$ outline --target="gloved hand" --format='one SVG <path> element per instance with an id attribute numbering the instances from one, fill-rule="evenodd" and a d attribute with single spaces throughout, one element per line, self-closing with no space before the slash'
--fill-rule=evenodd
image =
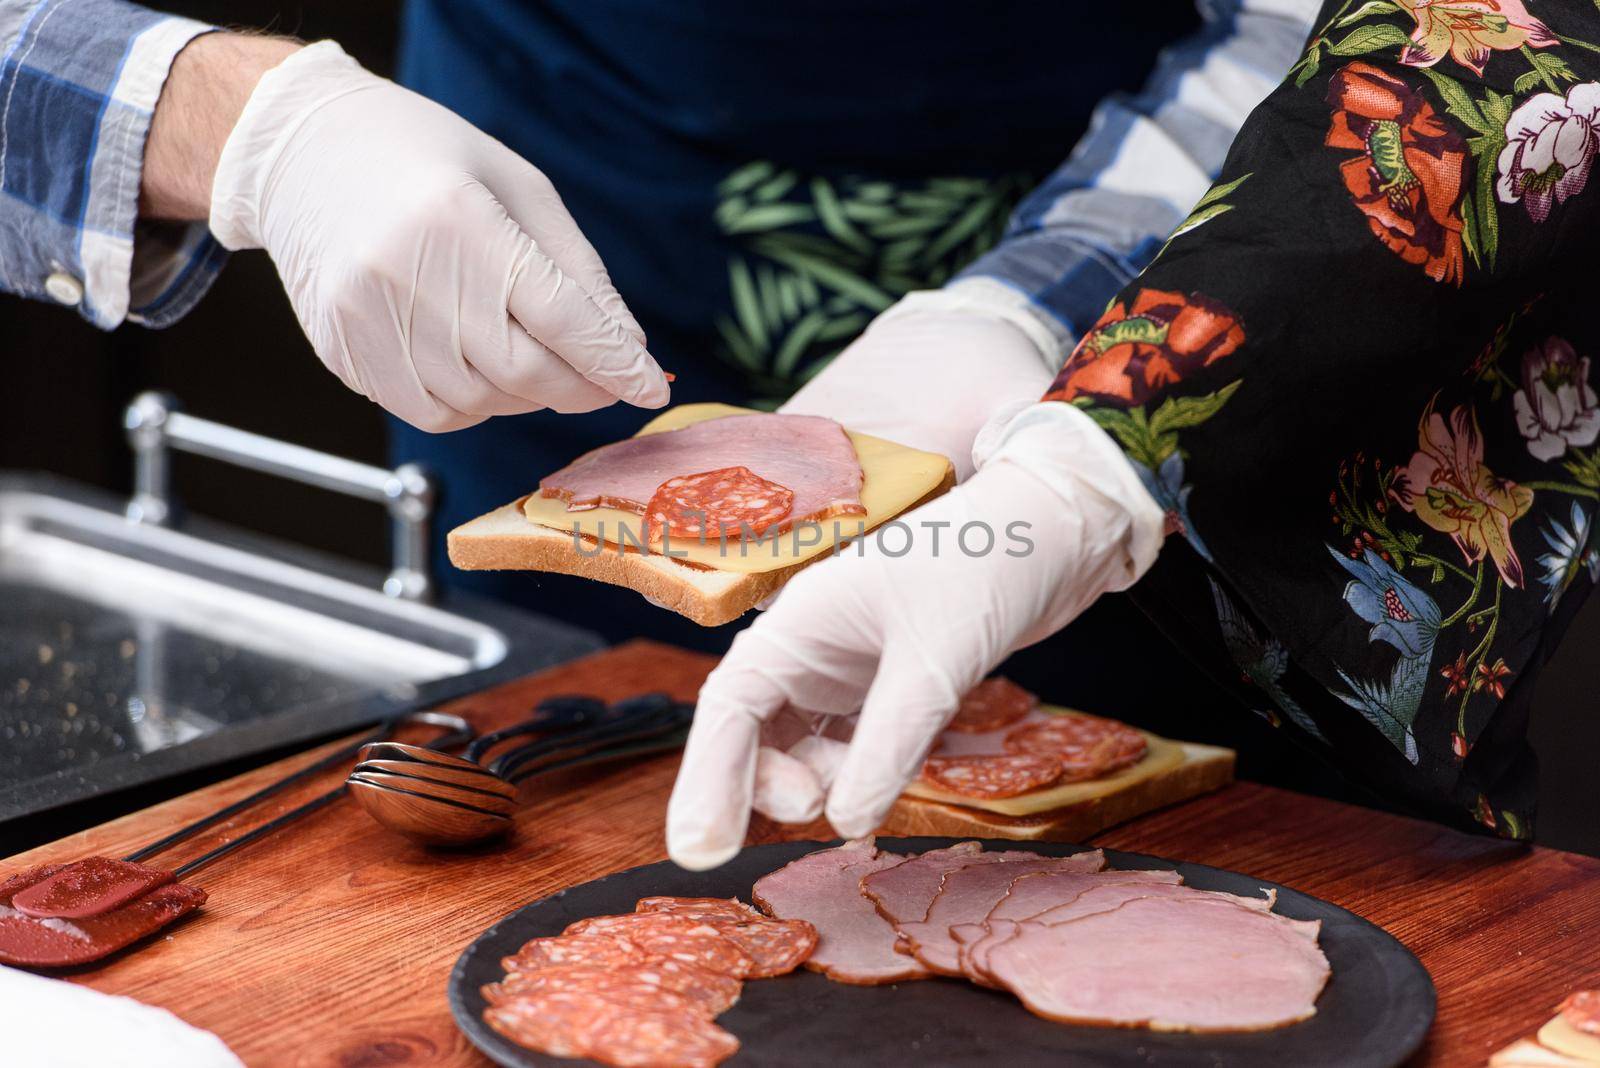
<path id="1" fill-rule="evenodd" d="M 987 290 L 993 284 L 962 282 L 945 289 L 911 293 L 875 319 L 868 329 L 780 408 L 783 413 L 826 416 L 850 429 L 949 457 L 960 482 L 974 471 L 972 452 L 979 431 L 998 413 L 1013 414 L 1043 394 L 1062 358 L 1054 340 L 1043 336 L 1030 319 Z"/>
<path id="2" fill-rule="evenodd" d="M 418 428 L 437 432 L 469 426 L 492 416 L 539 410 L 582 413 L 622 400 L 645 407 L 661 407 L 670 395 L 663 373 L 645 349 L 643 333 L 611 283 L 602 264 L 542 172 L 444 108 L 365 70 L 330 41 L 298 51 L 263 75 L 223 148 L 212 190 L 210 228 L 228 249 L 264 247 L 275 262 L 299 319 L 318 356 L 347 385 Z"/>
<path id="3" fill-rule="evenodd" d="M 784 822 L 806 822 L 824 811 L 840 835 L 859 836 L 875 829 L 913 776 L 965 693 L 1007 655 L 1060 629 L 1102 593 L 1131 585 L 1153 563 L 1161 542 L 1163 516 L 1116 445 L 1083 412 L 1062 403 L 1040 403 L 1011 418 L 972 479 L 901 519 L 911 529 L 910 548 L 901 556 L 902 531 L 868 539 L 860 556 L 852 550 L 808 568 L 792 579 L 775 605 L 742 633 L 704 686 L 668 812 L 667 839 L 671 857 L 688 869 L 712 868 L 733 856 L 742 844 L 752 806 Z M 860 715 L 847 749 L 820 732 L 783 752 L 759 748 L 763 724 L 792 709 L 822 718 Z"/>

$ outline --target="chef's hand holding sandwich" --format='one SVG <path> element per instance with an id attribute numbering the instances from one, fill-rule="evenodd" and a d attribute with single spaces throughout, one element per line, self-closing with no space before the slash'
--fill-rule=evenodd
<path id="1" fill-rule="evenodd" d="M 263 248 L 270 254 L 317 356 L 347 385 L 418 428 L 437 432 L 464 428 L 492 417 L 547 409 L 583 413 L 621 400 L 652 409 L 668 402 L 669 386 L 599 258 L 539 169 L 437 104 L 365 70 L 331 41 L 303 47 L 289 41 L 214 33 L 194 38 L 178 56 L 152 121 L 143 176 L 141 220 L 209 220 L 212 231 L 227 249 Z"/>
<path id="2" fill-rule="evenodd" d="M 1092 305 L 1063 280 L 1117 274 L 1085 256 L 1064 212 L 1023 204 L 1015 231 L 946 290 L 894 308 L 792 403 L 956 458 L 970 455 L 975 473 L 945 496 L 901 517 L 905 536 L 878 536 L 797 574 L 706 681 L 668 816 L 669 852 L 688 868 L 718 865 L 740 848 L 751 808 L 788 823 L 825 815 L 841 835 L 860 836 L 879 826 L 968 690 L 1012 652 L 1060 628 L 1103 593 L 1125 588 L 1174 645 L 1140 650 L 1112 670 L 1156 670 L 1186 654 L 1235 700 L 1376 793 L 1439 820 L 1517 839 L 1531 838 L 1538 783 L 1527 723 L 1538 674 L 1600 574 L 1593 488 L 1571 478 L 1600 448 L 1591 356 L 1600 349 L 1586 269 L 1600 218 L 1600 181 L 1568 180 L 1596 154 L 1591 116 L 1600 88 L 1600 18 L 1571 6 L 1547 5 L 1517 24 L 1518 37 L 1576 67 L 1572 86 L 1529 86 L 1525 46 L 1504 43 L 1448 68 L 1409 40 L 1346 59 L 1323 53 L 1324 36 L 1293 46 L 1294 71 L 1260 100 L 1205 108 L 1249 114 L 1223 160 L 1167 121 L 1165 104 L 1138 119 L 1166 162 L 1110 179 L 1162 192 L 1147 205 L 1171 237 L 1129 251 L 1130 272 Z M 1485 119 L 1505 147 L 1474 155 L 1461 108 L 1437 95 L 1444 78 L 1461 79 L 1461 99 L 1506 100 L 1505 114 Z M 803 711 L 823 729 L 781 750 L 762 747 L 762 726 Z M 1539 154 L 1575 123 L 1589 131 L 1569 161 Z M 970 552 L 950 535 L 986 525 L 998 536 L 992 550 Z M 1087 195 L 1071 160 L 1049 183 Z M 1328 3 L 1316 22 L 1332 28 L 1344 9 Z M 852 733 L 826 724 L 858 714 Z M 1029 544 L 1002 536 L 1022 524 Z M 1209 99 L 1191 85 L 1176 100 Z M 1402 147 L 1385 156 L 1380 133 Z"/>
<path id="3" fill-rule="evenodd" d="M 1149 254 L 1145 227 L 1175 227 L 1224 160 L 1214 112 L 1201 117 L 1171 106 L 1142 114 L 1114 98 L 1100 106 L 1098 123 L 1108 128 L 1132 122 L 1147 134 L 1148 174 L 1132 187 L 1096 190 L 1096 148 L 1069 160 L 1018 208 L 1010 236 L 941 291 L 913 293 L 888 310 L 781 410 L 830 417 L 848 428 L 949 457 L 959 486 L 892 525 L 909 533 L 875 538 L 797 573 L 763 615 L 738 637 L 703 689 L 666 820 L 669 853 L 681 866 L 699 869 L 722 864 L 740 849 L 752 809 L 781 822 L 804 823 L 824 814 L 840 835 L 861 836 L 880 824 L 969 690 L 1009 654 L 1062 628 L 1103 593 L 1131 586 L 1154 561 L 1163 537 L 1163 513 L 1114 441 L 1081 411 L 1068 404 L 1040 401 L 1077 338 L 1122 279 L 1101 252 L 1111 240 L 1121 264 Z M 1238 18 L 1240 48 L 1183 71 L 1183 82 L 1230 114 L 1245 116 L 1274 85 L 1261 70 L 1293 62 L 1316 0 L 1277 10 L 1248 8 Z M 1104 220 L 1123 211 L 1139 218 L 1140 226 L 1105 229 Z M 795 742 L 792 717 L 797 711 L 812 731 Z M 1046 289 L 1069 307 L 1052 307 Z M 1072 283 L 1038 287 L 1052 277 Z"/>
<path id="4" fill-rule="evenodd" d="M 1130 210 L 1147 225 L 1177 224 L 1223 162 L 1221 141 L 1193 136 L 1197 118 L 1174 107 L 1147 119 L 1150 152 L 1165 165 L 1138 189 L 1085 190 L 1085 170 L 1071 158 L 1018 208 L 1011 236 L 942 290 L 912 293 L 889 309 L 780 410 L 832 418 L 847 428 L 947 456 L 960 484 L 893 525 L 908 536 L 882 535 L 799 572 L 733 646 L 703 687 L 666 821 L 669 855 L 688 869 L 714 868 L 739 851 L 752 809 L 781 822 L 804 823 L 823 815 L 842 836 L 866 835 L 881 823 L 970 689 L 1010 654 L 1063 628 L 1104 592 L 1128 588 L 1152 565 L 1162 543 L 1164 515 L 1116 443 L 1083 412 L 1063 402 L 1040 402 L 1072 347 L 1075 305 L 1111 297 L 1117 273 L 1100 270 L 1103 214 Z M 1315 0 L 1291 10 L 1245 12 L 1237 32 L 1253 46 L 1183 74 L 1193 88 L 1244 116 L 1273 86 L 1258 68 L 1293 61 Z M 1054 288 L 1073 309 L 1056 308 L 1026 290 L 1042 276 L 1071 277 L 1088 279 Z M 1128 243 L 1120 258 L 1132 263 L 1149 242 L 1136 226 L 1114 238 Z M 1115 98 L 1098 109 L 1108 127 L 1131 118 Z M 793 714 L 810 721 L 811 733 L 793 742 L 794 728 Z M 1048 207 L 1075 192 L 1081 201 L 1070 211 Z"/>
<path id="5" fill-rule="evenodd" d="M 782 822 L 806 822 L 824 814 L 842 836 L 866 835 L 882 822 L 965 694 L 1009 654 L 1063 627 L 1105 591 L 1127 588 L 1152 564 L 1162 540 L 1163 515 L 1113 441 L 1079 410 L 1062 403 L 1031 403 L 1050 381 L 1050 369 L 1032 325 L 1001 302 L 988 303 L 982 285 L 913 295 L 886 314 L 782 410 L 828 416 L 858 430 L 951 456 L 964 483 L 902 519 L 905 537 L 889 535 L 800 572 L 735 644 L 700 692 L 695 721 L 669 810 L 668 843 L 672 858 L 690 869 L 717 866 L 739 851 L 752 808 Z M 819 717 L 858 717 L 848 745 L 820 731 L 786 750 L 761 745 L 763 724 L 792 708 Z M 981 380 L 965 377 L 976 352 L 984 354 Z"/>

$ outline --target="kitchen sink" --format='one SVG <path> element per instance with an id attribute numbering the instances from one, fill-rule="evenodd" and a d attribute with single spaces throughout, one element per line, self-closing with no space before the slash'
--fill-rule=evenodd
<path id="1" fill-rule="evenodd" d="M 451 595 L 434 602 L 382 593 L 385 573 L 198 520 L 177 528 L 129 519 L 126 501 L 50 476 L 0 475 L 0 838 L 9 823 L 66 804 L 332 734 L 468 693 L 598 649 L 603 643 L 589 632 L 478 599 Z"/>

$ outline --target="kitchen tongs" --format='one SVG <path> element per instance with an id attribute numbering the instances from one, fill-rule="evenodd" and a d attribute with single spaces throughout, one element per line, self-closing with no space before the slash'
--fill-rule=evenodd
<path id="1" fill-rule="evenodd" d="M 528 721 L 480 738 L 459 758 L 384 742 L 367 747 L 348 780 L 357 799 L 380 825 L 429 845 L 465 845 L 505 833 L 512 826 L 518 784 L 536 776 L 561 770 L 680 747 L 694 708 L 662 694 L 648 694 L 607 705 L 593 698 L 563 697 L 543 702 Z M 488 764 L 479 763 L 499 743 L 529 733 L 541 737 L 505 752 Z"/>

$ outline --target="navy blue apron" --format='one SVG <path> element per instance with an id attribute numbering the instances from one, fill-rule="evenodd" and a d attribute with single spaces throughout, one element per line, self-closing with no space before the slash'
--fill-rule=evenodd
<path id="1" fill-rule="evenodd" d="M 1065 157 L 1103 95 L 1140 86 L 1160 49 L 1198 24 L 1191 0 L 1117 4 L 1007 2 L 976 5 L 960 0 L 813 0 L 803 3 L 752 3 L 747 0 L 409 0 L 405 15 L 400 78 L 512 147 L 548 174 L 649 336 L 650 350 L 676 376 L 674 403 L 710 400 L 772 407 L 823 365 L 877 313 L 908 290 L 938 285 L 996 239 L 1014 202 Z M 633 433 L 650 414 L 622 404 L 585 416 L 536 413 L 437 437 L 394 424 L 393 457 L 429 464 L 444 480 L 439 534 L 534 486 L 538 478 L 591 447 Z M 444 581 L 555 615 L 618 639 L 641 634 L 705 648 L 722 648 L 740 623 L 709 632 L 649 606 L 633 593 L 556 575 L 454 572 L 440 557 Z"/>

